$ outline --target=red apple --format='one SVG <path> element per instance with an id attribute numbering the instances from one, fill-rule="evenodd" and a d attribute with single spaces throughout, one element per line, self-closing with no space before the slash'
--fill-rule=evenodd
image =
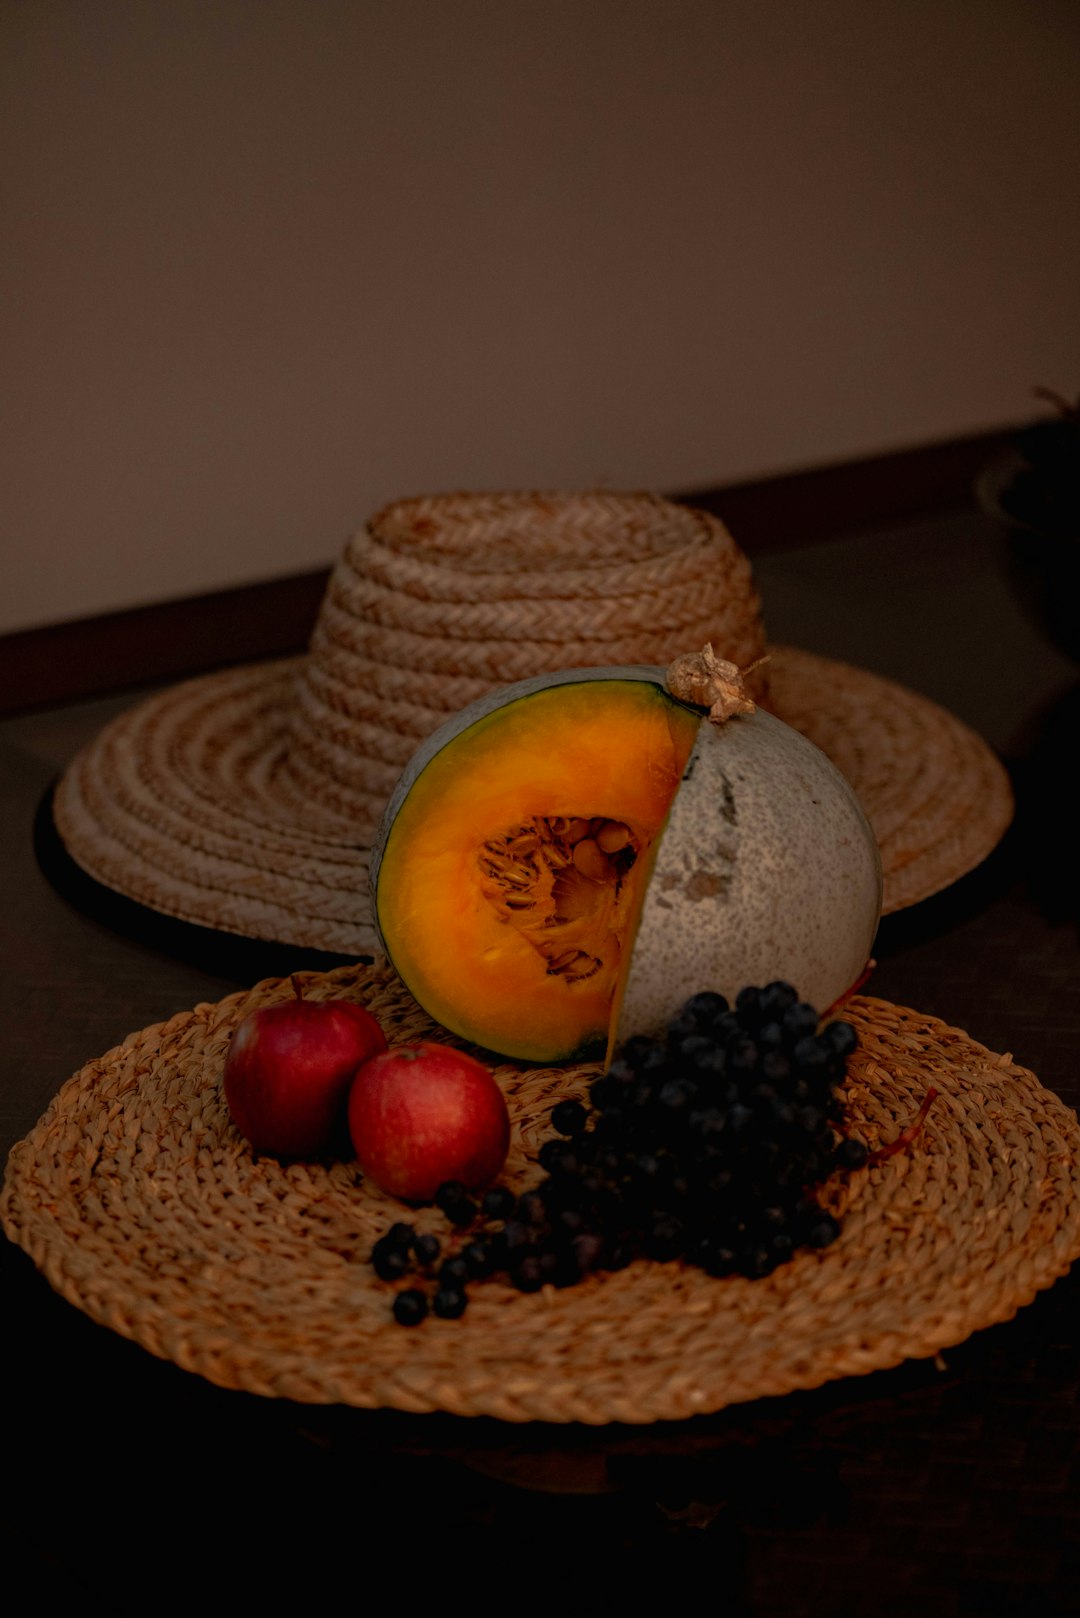
<path id="1" fill-rule="evenodd" d="M 233 1033 L 224 1067 L 224 1090 L 230 1113 L 238 1129 L 256 1149 L 285 1156 L 307 1157 L 324 1151 L 344 1129 L 348 1092 L 357 1069 L 388 1044 L 376 1019 L 360 1006 L 344 1000 L 310 1001 L 303 999 L 299 979 L 292 978 L 295 1000 L 257 1009 L 244 1018 Z"/>
<path id="2" fill-rule="evenodd" d="M 469 1055 L 446 1046 L 422 1041 L 390 1050 L 369 1060 L 355 1076 L 348 1100 L 349 1129 L 361 1168 L 383 1191 L 408 1202 L 429 1202 L 440 1185 L 454 1179 L 474 1190 L 488 1184 L 501 1172 L 509 1148 L 510 1119 L 501 1090 L 488 1070 Z"/>

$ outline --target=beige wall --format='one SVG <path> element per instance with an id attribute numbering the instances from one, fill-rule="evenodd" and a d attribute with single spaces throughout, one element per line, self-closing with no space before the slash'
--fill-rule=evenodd
<path id="1" fill-rule="evenodd" d="M 1065 0 L 120 0 L 6 0 L 0 10 L 0 159 L 4 173 L 0 629 L 16 628 L 285 573 L 328 561 L 372 509 L 397 495 L 449 487 L 616 485 L 675 489 L 829 461 L 999 424 L 1027 413 L 1033 383 L 1080 391 L 1080 7 Z"/>

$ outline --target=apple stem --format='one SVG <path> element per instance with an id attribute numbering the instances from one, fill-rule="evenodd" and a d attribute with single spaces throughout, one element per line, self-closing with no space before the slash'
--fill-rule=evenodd
<path id="1" fill-rule="evenodd" d="M 296 999 L 302 1002 L 304 998 L 302 982 L 297 974 L 291 974 L 290 979 Z"/>

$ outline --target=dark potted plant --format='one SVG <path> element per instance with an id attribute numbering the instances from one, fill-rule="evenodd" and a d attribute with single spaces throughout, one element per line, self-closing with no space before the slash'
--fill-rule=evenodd
<path id="1" fill-rule="evenodd" d="M 978 479 L 977 492 L 984 509 L 1010 527 L 1060 540 L 1080 540 L 1080 397 L 1073 403 L 1052 389 L 1036 387 L 1033 395 L 1055 406 L 1056 415 L 1029 423 L 1017 431 L 1013 451 L 988 467 Z"/>
<path id="2" fill-rule="evenodd" d="M 1055 414 L 1018 428 L 1010 451 L 982 471 L 976 482 L 976 498 L 984 511 L 1007 529 L 1007 570 L 1013 587 L 1031 617 L 1060 649 L 1080 660 L 1080 618 L 1076 605 L 1080 588 L 1080 397 L 1074 403 L 1049 388 L 1034 388 L 1035 396 L 1053 405 Z"/>

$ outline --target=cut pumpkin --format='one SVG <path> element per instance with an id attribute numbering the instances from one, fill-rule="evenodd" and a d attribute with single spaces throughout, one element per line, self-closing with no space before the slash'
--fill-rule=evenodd
<path id="1" fill-rule="evenodd" d="M 375 887 L 378 928 L 394 966 L 432 1016 L 448 1028 L 502 1054 L 537 1061 L 568 1059 L 605 1048 L 615 993 L 647 884 L 650 854 L 674 797 L 701 721 L 699 714 L 672 700 L 654 679 L 583 679 L 579 670 L 570 683 L 544 682 L 445 736 L 427 760 L 414 759 L 399 806 L 391 805 L 388 834 L 380 842 Z"/>
<path id="2" fill-rule="evenodd" d="M 442 1026 L 498 1054 L 542 1064 L 601 1057 L 629 1033 L 657 1033 L 684 997 L 706 987 L 733 997 L 743 985 L 785 978 L 811 1003 L 827 1007 L 853 985 L 866 966 L 880 914 L 881 874 L 876 841 L 850 788 L 823 753 L 793 730 L 740 696 L 711 706 L 707 685 L 719 663 L 707 648 L 689 685 L 665 682 L 675 672 L 643 667 L 569 671 L 511 685 L 465 710 L 428 739 L 405 770 L 388 805 L 372 857 L 373 908 L 383 949 L 417 1000 Z"/>

